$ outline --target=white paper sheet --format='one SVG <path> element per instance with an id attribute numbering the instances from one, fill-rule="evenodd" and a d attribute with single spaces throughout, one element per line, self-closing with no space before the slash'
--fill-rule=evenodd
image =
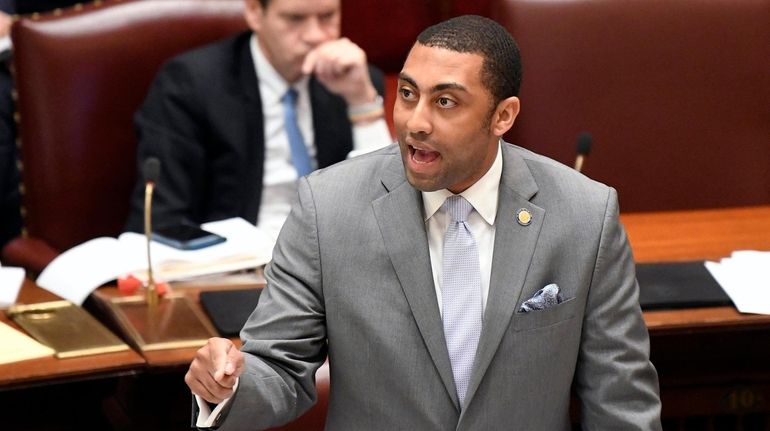
<path id="1" fill-rule="evenodd" d="M 36 358 L 54 355 L 54 350 L 42 344 L 25 334 L 0 321 L 0 364 L 9 363 Z"/>
<path id="2" fill-rule="evenodd" d="M 770 314 L 770 252 L 744 250 L 733 252 L 730 257 L 724 258 L 717 262 L 706 262 L 705 266 L 731 299 L 739 311 L 745 313 Z"/>
<path id="3" fill-rule="evenodd" d="M 102 237 L 90 240 L 71 249 L 61 254 L 46 267 L 37 279 L 37 285 L 77 305 L 81 305 L 90 293 L 99 286 L 124 274 L 146 267 L 146 256 L 134 247 L 123 245 L 115 238 Z"/>
<path id="4" fill-rule="evenodd" d="M 9 267 L 0 267 L 0 307 L 5 307 L 15 304 L 19 292 L 24 280 L 25 272 L 23 268 Z"/>
<path id="5" fill-rule="evenodd" d="M 80 306 L 90 293 L 99 286 L 126 274 L 136 273 L 141 279 L 147 268 L 146 241 L 144 235 L 133 233 L 122 233 L 118 239 L 105 237 L 93 239 L 64 252 L 48 265 L 36 280 L 39 286 Z M 196 250 L 180 250 L 152 241 L 151 246 L 151 257 L 159 280 L 172 281 L 191 276 L 243 269 L 263 265 L 270 260 L 274 243 L 262 230 L 239 217 L 205 224 L 202 228 L 226 237 L 226 242 Z M 181 271 L 173 269 L 175 263 L 184 266 Z M 245 258 L 232 263 L 234 257 Z"/>

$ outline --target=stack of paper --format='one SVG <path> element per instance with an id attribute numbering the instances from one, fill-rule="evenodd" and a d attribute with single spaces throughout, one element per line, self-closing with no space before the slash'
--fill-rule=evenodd
<path id="1" fill-rule="evenodd" d="M 45 268 L 37 280 L 39 286 L 78 305 L 82 305 L 87 296 L 99 286 L 126 274 L 133 274 L 142 279 L 146 278 L 147 265 L 146 240 L 142 234 L 124 233 L 118 239 L 102 237 L 88 241 L 61 254 Z M 225 220 L 203 224 L 202 228 L 227 238 L 225 242 L 197 250 L 180 250 L 152 241 L 151 247 L 154 275 L 157 280 L 172 281 L 203 275 L 255 268 L 266 264 L 271 258 L 274 240 L 263 231 L 241 218 L 233 218 Z"/>
<path id="2" fill-rule="evenodd" d="M 8 363 L 48 356 L 54 355 L 54 350 L 36 341 L 30 337 L 0 321 L 0 364 Z"/>
<path id="3" fill-rule="evenodd" d="M 739 311 L 745 313 L 770 314 L 770 252 L 754 251 L 734 251 L 729 258 L 724 258 L 717 262 L 706 262 L 705 266 L 729 296 Z"/>

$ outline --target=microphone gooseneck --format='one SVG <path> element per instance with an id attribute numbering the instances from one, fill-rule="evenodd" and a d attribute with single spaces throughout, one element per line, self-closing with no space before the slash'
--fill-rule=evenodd
<path id="1" fill-rule="evenodd" d="M 160 161 L 154 157 L 150 157 L 144 162 L 143 171 L 145 179 L 144 221 L 144 231 L 146 239 L 146 245 L 148 268 L 148 276 L 146 292 L 146 301 L 149 306 L 156 306 L 158 302 L 158 294 L 153 275 L 151 253 L 151 238 L 152 228 L 151 224 L 152 204 L 152 198 L 154 187 L 160 175 Z"/>

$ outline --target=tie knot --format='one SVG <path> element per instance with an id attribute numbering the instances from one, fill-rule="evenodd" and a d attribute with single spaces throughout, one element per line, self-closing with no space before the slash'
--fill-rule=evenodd
<path id="1" fill-rule="evenodd" d="M 473 206 L 461 195 L 454 195 L 447 198 L 444 205 L 453 222 L 465 222 L 470 214 L 473 210 Z"/>
<path id="2" fill-rule="evenodd" d="M 292 87 L 289 87 L 283 98 L 283 101 L 287 104 L 293 106 L 297 103 L 296 102 L 298 95 L 297 91 Z"/>

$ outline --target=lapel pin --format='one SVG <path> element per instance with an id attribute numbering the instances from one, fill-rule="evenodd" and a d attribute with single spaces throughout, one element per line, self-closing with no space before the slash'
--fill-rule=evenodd
<path id="1" fill-rule="evenodd" d="M 522 208 L 523 209 L 519 209 L 516 213 L 517 221 L 520 225 L 524 226 L 527 226 L 531 224 L 532 220 L 532 216 L 530 212 L 526 209 Z"/>

